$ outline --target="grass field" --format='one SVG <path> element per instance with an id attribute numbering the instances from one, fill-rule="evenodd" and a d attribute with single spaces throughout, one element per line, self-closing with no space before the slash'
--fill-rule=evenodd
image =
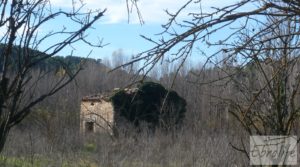
<path id="1" fill-rule="evenodd" d="M 123 138 L 116 141 L 113 141 L 108 138 L 95 135 L 82 139 L 82 143 L 78 143 L 74 142 L 75 138 L 69 139 L 68 142 L 60 140 L 57 145 L 38 139 L 31 142 L 24 142 L 29 140 L 23 139 L 24 143 L 16 142 L 20 136 L 11 135 L 14 139 L 7 143 L 5 151 L 0 158 L 0 166 L 15 167 L 120 167 L 201 167 L 227 166 L 232 167 L 249 165 L 247 158 L 242 154 L 232 149 L 229 142 L 237 143 L 232 136 L 224 135 L 213 135 L 203 134 L 202 137 L 183 132 L 175 136 L 159 134 L 150 137 L 141 135 L 141 136 Z"/>

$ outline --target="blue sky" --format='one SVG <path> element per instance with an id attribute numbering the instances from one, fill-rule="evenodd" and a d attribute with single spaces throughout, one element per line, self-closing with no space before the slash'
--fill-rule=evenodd
<path id="1" fill-rule="evenodd" d="M 162 32 L 161 25 L 167 21 L 168 17 L 164 10 L 167 10 L 171 12 L 177 11 L 187 0 L 139 0 L 139 8 L 142 14 L 145 24 L 139 24 L 138 17 L 134 9 L 130 15 L 130 19 L 128 24 L 128 17 L 126 4 L 126 0 L 85 0 L 86 8 L 89 9 L 107 9 L 105 16 L 98 21 L 88 33 L 89 34 L 88 39 L 95 41 L 98 39 L 103 39 L 103 43 L 110 43 L 103 48 L 93 50 L 92 54 L 88 57 L 99 59 L 103 59 L 111 56 L 113 52 L 119 49 L 122 49 L 125 55 L 130 55 L 138 53 L 151 48 L 152 44 L 140 37 L 141 34 L 153 38 L 157 38 L 153 35 Z M 219 0 L 202 0 L 202 6 L 203 10 L 208 12 L 211 7 L 218 7 L 236 2 L 233 0 L 222 0 L 222 4 Z M 60 8 L 67 9 L 71 7 L 71 0 L 50 0 L 54 8 Z M 73 55 L 86 57 L 91 48 L 82 48 L 80 44 L 73 47 L 77 49 L 73 53 Z M 198 6 L 192 6 L 187 8 L 180 17 L 185 18 L 187 13 L 198 9 Z M 70 54 L 69 47 L 59 54 L 64 56 Z M 55 20 L 53 24 L 57 25 L 64 24 L 64 20 Z M 41 31 L 47 31 L 51 30 L 51 25 L 45 29 Z"/>

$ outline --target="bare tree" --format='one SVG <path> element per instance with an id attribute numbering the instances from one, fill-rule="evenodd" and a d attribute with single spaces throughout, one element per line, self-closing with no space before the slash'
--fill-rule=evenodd
<path id="1" fill-rule="evenodd" d="M 300 109 L 297 103 L 300 82 L 299 77 L 299 58 L 298 54 L 300 45 L 299 41 L 300 33 L 299 29 L 300 9 L 300 2 L 297 0 L 242 0 L 220 8 L 212 7 L 209 12 L 202 10 L 202 0 L 188 0 L 176 13 L 166 12 L 170 17 L 168 22 L 163 25 L 163 31 L 159 40 L 154 40 L 148 37 L 143 37 L 152 43 L 156 46 L 148 50 L 139 54 L 130 62 L 126 65 L 142 60 L 145 61 L 144 66 L 140 67 L 147 70 L 146 74 L 159 62 L 170 55 L 173 57 L 172 61 L 179 61 L 182 65 L 178 65 L 180 69 L 189 56 L 195 53 L 196 48 L 206 60 L 201 73 L 212 66 L 223 74 L 204 83 L 196 83 L 201 85 L 219 83 L 223 83 L 226 89 L 230 88 L 231 92 L 226 94 L 220 93 L 211 96 L 230 105 L 229 110 L 237 119 L 249 134 L 270 135 L 291 135 L 295 129 L 295 123 L 299 118 Z M 183 19 L 179 16 L 190 7 L 196 7 L 197 4 L 199 10 L 194 10 Z M 213 52 L 206 52 L 207 47 L 215 48 Z M 226 35 L 219 35 L 218 39 L 214 40 L 220 31 Z M 247 154 L 246 148 L 237 149 Z M 242 77 L 244 72 L 246 77 Z"/>
<path id="2" fill-rule="evenodd" d="M 38 75 L 32 76 L 32 70 L 37 66 L 42 64 L 59 53 L 63 49 L 79 42 L 94 47 L 102 47 L 101 42 L 94 44 L 86 40 L 87 35 L 85 32 L 99 19 L 103 16 L 105 10 L 101 10 L 83 12 L 83 4 L 79 5 L 73 1 L 73 7 L 70 11 L 52 8 L 50 0 L 11 0 L 13 1 L 4 0 L 0 2 L 0 28 L 2 32 L 0 40 L 1 44 L 0 59 L 1 64 L 0 74 L 0 151 L 2 151 L 8 134 L 11 128 L 24 119 L 30 112 L 33 107 L 48 97 L 56 93 L 65 86 L 72 81 L 81 69 L 80 67 L 76 69 L 71 69 L 66 65 L 62 64 L 64 71 L 59 79 L 54 79 L 50 81 L 44 81 L 46 75 L 54 73 L 56 69 L 40 70 Z M 56 29 L 52 30 L 47 33 L 42 33 L 39 31 L 52 21 L 59 18 L 63 19 L 68 23 L 61 25 L 61 29 Z M 39 86 L 42 82 L 48 85 L 48 89 L 44 91 L 38 90 Z M 56 41 L 51 44 L 51 39 Z"/>
<path id="3" fill-rule="evenodd" d="M 145 63 L 144 67 L 154 67 L 155 64 L 168 55 L 173 55 L 173 61 L 178 60 L 185 60 L 189 56 L 198 45 L 198 43 L 211 47 L 216 46 L 216 51 L 210 54 L 204 52 L 207 47 L 199 48 L 201 47 L 196 48 L 203 53 L 207 58 L 211 59 L 215 56 L 225 53 L 234 56 L 238 55 L 244 48 L 248 46 L 249 42 L 254 41 L 260 36 L 268 35 L 275 26 L 291 18 L 297 19 L 300 13 L 299 11 L 300 7 L 298 1 L 294 0 L 285 1 L 285 0 L 276 1 L 270 0 L 261 1 L 257 0 L 245 0 L 220 8 L 212 8 L 210 13 L 203 12 L 201 5 L 202 1 L 198 1 L 188 0 L 185 5 L 180 8 L 176 13 L 166 12 L 170 17 L 168 22 L 164 24 L 162 34 L 158 34 L 162 37 L 156 41 L 147 37 L 143 37 L 157 46 L 150 49 L 137 55 L 131 63 L 140 60 L 147 60 L 148 63 Z M 232 44 L 235 40 L 237 36 L 243 32 L 245 28 L 252 29 L 249 39 L 238 43 Z M 187 8 L 194 5 L 199 6 L 197 12 L 190 12 L 185 19 L 178 18 L 178 15 L 183 12 Z M 210 40 L 211 36 L 224 29 L 229 32 L 226 36 L 215 41 Z M 266 24 L 266 18 L 270 16 L 277 17 L 278 19 L 275 25 Z M 263 41 L 255 41 L 257 42 L 267 42 L 274 39 L 267 38 Z M 176 31 L 175 27 L 181 28 L 181 32 Z M 283 36 L 276 36 L 277 40 Z M 296 31 L 294 35 L 299 35 Z"/>
<path id="4" fill-rule="evenodd" d="M 266 25 L 273 25 L 273 29 L 269 31 L 269 34 L 261 36 L 257 39 L 262 42 L 258 43 L 255 41 L 250 41 L 247 46 L 240 52 L 245 60 L 250 59 L 245 65 L 241 65 L 234 73 L 238 74 L 231 78 L 236 87 L 234 98 L 227 98 L 226 100 L 232 107 L 229 111 L 242 125 L 249 135 L 257 134 L 260 135 L 293 135 L 297 134 L 297 123 L 299 120 L 300 107 L 298 103 L 299 99 L 299 57 L 297 53 L 299 50 L 299 40 L 298 35 L 293 35 L 298 33 L 298 21 L 294 18 L 290 18 L 278 24 L 278 18 L 273 16 L 268 16 Z M 245 30 L 240 36 L 241 41 L 249 40 L 249 30 Z M 246 149 L 238 149 L 247 154 Z M 264 42 L 266 40 L 269 42 Z"/>

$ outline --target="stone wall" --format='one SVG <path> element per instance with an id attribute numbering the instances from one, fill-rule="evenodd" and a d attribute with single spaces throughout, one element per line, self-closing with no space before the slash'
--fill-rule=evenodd
<path id="1" fill-rule="evenodd" d="M 113 108 L 111 102 L 104 98 L 100 96 L 94 96 L 90 97 L 84 97 L 81 102 L 80 124 L 80 131 L 83 133 L 87 133 L 91 132 L 93 133 L 97 132 L 102 133 L 107 133 L 112 134 L 112 129 L 114 117 L 113 112 Z"/>

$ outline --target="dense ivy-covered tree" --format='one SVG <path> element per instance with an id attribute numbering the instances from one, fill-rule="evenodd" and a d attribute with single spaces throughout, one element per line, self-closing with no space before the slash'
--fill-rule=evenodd
<path id="1" fill-rule="evenodd" d="M 112 101 L 115 113 L 115 120 L 117 128 L 122 128 L 122 123 L 132 123 L 136 127 L 140 127 L 141 123 L 146 123 L 150 129 L 154 130 L 159 127 L 168 130 L 180 126 L 183 120 L 186 110 L 186 101 L 181 97 L 174 91 L 165 89 L 162 85 L 152 82 L 146 82 L 140 85 L 134 90 L 123 90 L 119 91 L 113 95 L 111 99 Z"/>

